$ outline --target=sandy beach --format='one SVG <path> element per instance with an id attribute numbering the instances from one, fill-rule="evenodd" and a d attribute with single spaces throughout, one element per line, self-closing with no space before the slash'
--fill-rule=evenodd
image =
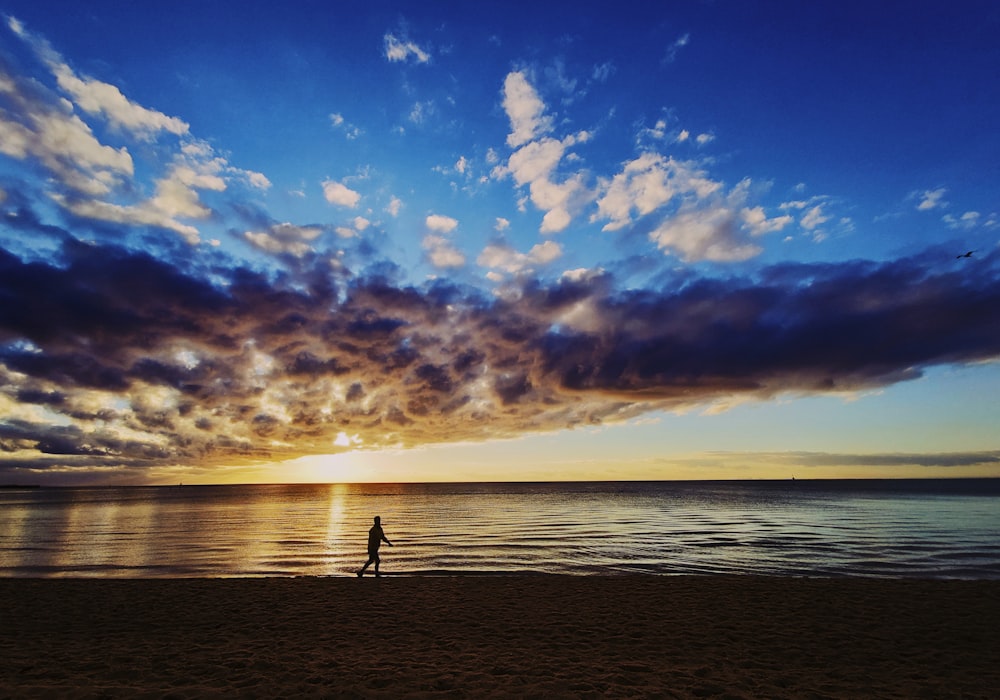
<path id="1" fill-rule="evenodd" d="M 103 580 L 2 579 L 0 587 L 0 697 L 226 696 L 469 697 L 901 697 L 996 697 L 1000 691 L 1000 582 L 732 577 L 644 577 L 499 576 L 495 577 L 435 577 Z"/>

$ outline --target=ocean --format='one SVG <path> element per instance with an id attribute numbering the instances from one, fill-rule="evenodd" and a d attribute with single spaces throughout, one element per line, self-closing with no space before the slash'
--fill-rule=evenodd
<path id="1" fill-rule="evenodd" d="M 402 484 L 322 484 L 0 489 L 0 577 L 174 577 L 351 576 L 365 561 L 368 528 L 377 514 L 394 547 L 382 546 L 382 572 L 389 575 L 628 574 L 750 574 L 780 576 L 835 576 L 1000 579 L 1000 479 L 958 479 L 950 480 L 879 480 Z"/>

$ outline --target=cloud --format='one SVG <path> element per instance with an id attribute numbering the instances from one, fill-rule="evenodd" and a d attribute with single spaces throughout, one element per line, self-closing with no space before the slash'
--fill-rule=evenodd
<path id="1" fill-rule="evenodd" d="M 548 118 L 544 116 L 545 106 L 522 73 L 510 73 L 505 83 L 505 107 L 513 129 L 507 143 L 516 148 L 505 165 L 496 165 L 492 177 L 501 178 L 511 175 L 518 186 L 528 185 L 530 201 L 539 209 L 545 212 L 540 228 L 542 234 L 557 233 L 567 228 L 578 211 L 595 197 L 588 187 L 584 173 L 573 174 L 558 182 L 553 180 L 553 175 L 566 153 L 567 148 L 590 140 L 590 133 L 583 130 L 560 139 L 543 135 L 552 128 Z"/>
<path id="2" fill-rule="evenodd" d="M 208 219 L 212 210 L 200 201 L 198 190 L 224 191 L 227 186 L 224 178 L 218 174 L 227 168 L 224 159 L 214 157 L 211 148 L 204 144 L 185 149 L 184 153 L 176 157 L 173 165 L 166 176 L 155 181 L 156 194 L 148 199 L 132 205 L 121 205 L 100 200 L 68 196 L 51 192 L 50 197 L 63 208 L 79 217 L 120 224 L 130 224 L 161 227 L 178 233 L 189 243 L 193 245 L 200 242 L 199 230 L 190 224 L 183 223 L 180 219 Z"/>
<path id="3" fill-rule="evenodd" d="M 716 262 L 736 262 L 746 260 L 761 254 L 762 247 L 742 240 L 739 234 L 739 224 L 736 211 L 724 206 L 714 206 L 709 208 L 684 211 L 665 220 L 649 234 L 649 238 L 663 251 L 675 253 L 686 262 L 706 260 Z"/>
<path id="4" fill-rule="evenodd" d="M 271 181 L 263 174 L 258 172 L 248 171 L 242 171 L 248 183 L 253 187 L 257 189 L 268 190 L 271 186 Z"/>
<path id="5" fill-rule="evenodd" d="M 55 202 L 74 215 L 83 218 L 120 224 L 154 226 L 168 229 L 180 235 L 191 245 L 200 244 L 200 233 L 196 227 L 178 221 L 170 216 L 151 201 L 136 205 L 119 205 L 98 200 L 80 199 L 69 199 L 60 194 L 55 193 L 50 195 Z"/>
<path id="6" fill-rule="evenodd" d="M 513 148 L 521 146 L 552 130 L 552 117 L 545 114 L 545 105 L 522 71 L 508 73 L 504 82 L 502 103 L 510 121 L 512 130 L 507 139 L 507 144 Z"/>
<path id="7" fill-rule="evenodd" d="M 325 180 L 322 184 L 325 199 L 330 203 L 339 206 L 349 208 L 355 208 L 358 204 L 361 197 L 360 193 L 352 190 L 342 183 L 330 180 Z"/>
<path id="8" fill-rule="evenodd" d="M 532 183 L 530 189 L 532 202 L 540 209 L 546 212 L 539 231 L 544 234 L 557 233 L 566 229 L 571 223 L 574 211 L 582 207 L 583 203 L 591 200 L 593 196 L 586 186 L 583 176 L 579 174 L 565 180 L 561 183 L 555 183 L 543 178 Z"/>
<path id="9" fill-rule="evenodd" d="M 913 196 L 919 198 L 920 200 L 916 208 L 920 211 L 927 211 L 948 206 L 948 202 L 943 199 L 947 192 L 947 188 L 939 188 L 934 190 L 927 190 L 921 193 L 914 193 Z"/>
<path id="10" fill-rule="evenodd" d="M 459 222 L 455 219 L 447 216 L 436 214 L 431 214 L 426 217 L 425 224 L 429 230 L 447 234 L 451 232 L 458 226 Z"/>
<path id="11" fill-rule="evenodd" d="M 334 284 L 305 265 L 293 276 L 161 258 L 101 243 L 80 243 L 64 232 L 62 246 L 46 259 L 28 261 L 0 248 L 0 470 L 234 464 L 329 453 L 342 433 L 352 437 L 349 450 L 490 439 L 626 420 L 646 413 L 782 395 L 856 391 L 912 379 L 932 365 L 977 362 L 1000 358 L 1000 327 L 982 323 L 1000 304 L 1000 253 L 992 252 L 954 269 L 940 266 L 940 251 L 883 263 L 789 264 L 763 268 L 752 276 L 679 280 L 660 289 L 620 289 L 606 272 L 579 269 L 549 283 L 526 272 L 557 259 L 561 247 L 549 240 L 522 254 L 499 244 L 484 249 L 480 261 L 501 273 L 526 275 L 509 293 L 494 297 L 437 280 L 421 287 L 392 285 L 379 273 Z M 287 249 L 310 240 L 310 228 L 279 224 L 259 231 L 255 242 Z M 431 233 L 424 246 L 443 268 L 457 263 L 447 238 Z M 677 224 L 724 226 L 725 218 L 739 219 L 739 209 L 724 214 L 715 210 Z"/>
<path id="12" fill-rule="evenodd" d="M 595 65 L 592 72 L 591 79 L 599 83 L 606 83 L 616 71 L 616 66 L 612 61 L 608 61 L 601 64 Z"/>
<path id="13" fill-rule="evenodd" d="M 405 62 L 412 58 L 418 63 L 426 63 L 430 61 L 430 55 L 413 42 L 405 39 L 400 39 L 390 33 L 384 34 L 384 48 L 386 58 L 391 62 Z"/>
<path id="14" fill-rule="evenodd" d="M 133 158 L 125 147 L 115 148 L 101 144 L 87 124 L 55 99 L 49 99 L 2 72 L 0 67 L 0 95 L 5 96 L 11 105 L 0 114 L 0 153 L 19 160 L 33 158 L 53 174 L 62 185 L 83 195 L 94 196 L 106 195 L 132 175 L 134 170 Z"/>
<path id="15" fill-rule="evenodd" d="M 757 236 L 769 233 L 780 231 L 793 222 L 793 217 L 787 214 L 775 217 L 769 219 L 761 206 L 750 208 L 744 208 L 741 213 L 743 221 L 753 235 Z"/>
<path id="16" fill-rule="evenodd" d="M 477 258 L 477 264 L 485 268 L 497 269 L 510 274 L 532 273 L 536 266 L 549 264 L 560 258 L 563 253 L 562 247 L 554 241 L 545 241 L 534 246 L 526 253 L 519 252 L 509 246 L 501 244 L 492 244 L 487 246 Z"/>
<path id="17" fill-rule="evenodd" d="M 438 235 L 429 234 L 423 238 L 422 246 L 427 252 L 428 259 L 433 266 L 439 268 L 454 268 L 463 266 L 466 261 L 464 254 L 459 251 L 450 240 Z"/>
<path id="18" fill-rule="evenodd" d="M 428 261 L 435 267 L 441 269 L 456 268 L 464 266 L 466 261 L 465 255 L 445 236 L 451 233 L 458 227 L 459 223 L 456 219 L 447 216 L 436 214 L 426 216 L 425 224 L 429 232 L 422 241 L 422 246 L 426 252 Z"/>
<path id="19" fill-rule="evenodd" d="M 0 116 L 0 153 L 18 160 L 32 160 L 47 171 L 46 195 L 66 212 L 81 220 L 167 229 L 180 235 L 190 244 L 200 243 L 200 231 L 191 221 L 208 221 L 214 210 L 201 199 L 201 192 L 225 192 L 230 181 L 238 181 L 256 189 L 268 189 L 272 183 L 261 173 L 233 167 L 206 142 L 190 136 L 188 124 L 132 102 L 115 86 L 90 78 L 80 78 L 45 41 L 33 36 L 16 20 L 8 20 L 10 28 L 30 45 L 46 69 L 56 77 L 56 87 L 69 99 L 45 87 L 43 80 L 31 80 L 9 75 L 0 66 L 0 96 L 6 105 Z M 153 174 L 148 182 L 136 179 L 137 166 L 127 145 L 113 147 L 102 143 L 84 117 L 104 119 L 127 142 L 129 137 L 138 141 L 137 151 L 150 159 L 141 163 L 140 172 Z"/>
<path id="20" fill-rule="evenodd" d="M 678 52 L 690 42 L 690 33 L 685 33 L 669 45 L 661 62 L 664 65 L 672 63 L 676 60 Z"/>
<path id="21" fill-rule="evenodd" d="M 273 225 L 265 231 L 248 231 L 243 234 L 245 239 L 255 247 L 269 253 L 278 254 L 287 254 L 297 258 L 301 258 L 312 250 L 310 243 L 322 234 L 322 229 L 318 227 L 300 227 L 287 222 Z"/>
<path id="22" fill-rule="evenodd" d="M 555 169 L 564 155 L 567 143 L 553 138 L 544 138 L 540 140 L 528 143 L 513 153 L 508 161 L 507 170 L 513 177 L 516 184 L 520 186 L 547 178 Z"/>
<path id="23" fill-rule="evenodd" d="M 598 209 L 591 221 L 610 219 L 602 230 L 609 231 L 619 230 L 633 222 L 633 212 L 643 217 L 668 204 L 676 195 L 691 195 L 703 200 L 721 189 L 721 183 L 711 180 L 695 163 L 675 160 L 650 151 L 626 163 L 622 171 L 611 179 L 602 182 L 603 193 L 597 200 Z"/>
<path id="24" fill-rule="evenodd" d="M 88 77 L 80 78 L 48 43 L 30 33 L 15 18 L 10 18 L 9 27 L 32 47 L 54 75 L 58 85 L 80 109 L 89 114 L 102 116 L 114 127 L 126 130 L 144 140 L 152 139 L 159 132 L 163 131 L 180 136 L 188 133 L 189 125 L 182 120 L 142 106 L 130 101 L 116 86 Z"/>
<path id="25" fill-rule="evenodd" d="M 87 113 L 102 115 L 114 126 L 125 129 L 142 138 L 151 139 L 161 130 L 177 135 L 188 134 L 189 125 L 176 117 L 171 117 L 155 110 L 147 109 L 128 100 L 117 87 L 97 80 L 78 78 L 66 64 L 60 64 L 53 67 L 59 86 L 72 96 L 74 102 Z"/>
<path id="26" fill-rule="evenodd" d="M 329 114 L 330 122 L 334 129 L 342 131 L 348 140 L 352 140 L 357 139 L 363 133 L 360 128 L 350 123 L 346 122 L 344 117 L 338 113 Z"/>
<path id="27" fill-rule="evenodd" d="M 822 205 L 816 205 L 809 209 L 801 218 L 799 223 L 802 228 L 808 231 L 812 231 L 829 220 L 829 216 L 825 215 L 822 209 Z"/>
<path id="28" fill-rule="evenodd" d="M 414 103 L 408 116 L 409 121 L 415 124 L 424 124 L 428 119 L 434 115 L 436 108 L 433 101 L 429 100 L 427 101 L 419 101 Z"/>
<path id="29" fill-rule="evenodd" d="M 397 217 L 403 205 L 402 201 L 396 196 L 392 196 L 389 203 L 386 208 L 385 211 L 393 217 Z"/>
<path id="30" fill-rule="evenodd" d="M 956 230 L 971 230 L 977 227 L 981 221 L 981 216 L 979 212 L 969 211 L 962 214 L 959 218 L 947 213 L 942 217 L 942 221 L 950 228 Z"/>
<path id="31" fill-rule="evenodd" d="M 755 457 L 760 457 L 773 463 L 786 463 L 807 466 L 855 466 L 878 467 L 937 467 L 956 468 L 995 464 L 1000 463 L 1000 451 L 983 451 L 977 452 L 924 453 L 892 453 L 854 454 L 813 452 L 755 453 Z"/>

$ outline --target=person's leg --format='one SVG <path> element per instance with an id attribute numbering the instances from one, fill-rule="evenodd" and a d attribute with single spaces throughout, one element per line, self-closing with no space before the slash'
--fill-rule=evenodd
<path id="1" fill-rule="evenodd" d="M 357 577 L 361 577 L 367 569 L 375 560 L 370 554 L 369 558 L 360 571 L 357 572 Z M 377 564 L 376 566 L 376 572 L 377 570 Z"/>
<path id="2" fill-rule="evenodd" d="M 375 574 L 376 576 L 380 576 L 379 568 L 380 564 L 380 558 L 376 552 L 373 556 L 374 556 L 375 564 Z"/>

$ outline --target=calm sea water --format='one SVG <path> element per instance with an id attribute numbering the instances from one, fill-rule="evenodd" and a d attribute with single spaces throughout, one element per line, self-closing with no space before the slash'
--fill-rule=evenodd
<path id="1" fill-rule="evenodd" d="M 367 531 L 377 513 L 394 548 L 383 547 L 383 573 L 398 575 L 540 573 L 597 574 L 737 574 L 983 578 L 1000 579 L 1000 479 L 959 480 L 343 485 L 305 485 L 61 488 L 0 491 L 0 577 L 151 577 L 310 576 L 351 575 L 366 558 Z"/>

